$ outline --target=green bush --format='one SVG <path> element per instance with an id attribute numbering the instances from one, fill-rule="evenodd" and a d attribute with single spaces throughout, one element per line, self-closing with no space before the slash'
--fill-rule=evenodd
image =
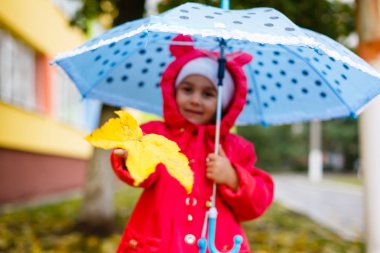
<path id="1" fill-rule="evenodd" d="M 237 128 L 237 133 L 250 141 L 255 145 L 255 149 L 258 156 L 257 166 L 265 170 L 272 171 L 307 171 L 309 144 L 309 123 L 303 123 L 298 125 L 270 126 L 265 128 L 261 126 L 241 126 Z M 322 149 L 325 159 L 324 170 L 327 171 L 341 170 L 343 172 L 351 172 L 358 169 L 358 130 L 357 121 L 353 119 L 341 119 L 322 122 Z M 342 168 L 338 168 L 327 159 L 330 154 L 336 154 L 343 157 L 343 161 Z"/>
<path id="2" fill-rule="evenodd" d="M 257 166 L 268 171 L 299 171 L 306 170 L 307 165 L 308 145 L 308 133 L 306 124 L 297 126 L 301 128 L 301 132 L 295 134 L 294 125 L 292 131 L 292 126 L 288 125 L 284 126 L 271 126 L 266 128 L 259 126 L 240 126 L 236 132 L 253 143 L 258 157 Z"/>

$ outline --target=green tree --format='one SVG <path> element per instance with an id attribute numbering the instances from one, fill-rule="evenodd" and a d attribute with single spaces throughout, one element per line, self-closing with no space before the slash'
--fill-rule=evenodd
<path id="1" fill-rule="evenodd" d="M 81 0 L 83 4 L 81 8 L 77 12 L 73 19 L 71 20 L 71 24 L 79 27 L 86 32 L 89 28 L 88 25 L 89 21 L 99 19 L 103 15 L 109 16 L 107 17 L 111 19 L 111 27 L 116 26 L 125 22 L 141 18 L 143 15 L 145 8 L 145 0 Z"/>
<path id="2" fill-rule="evenodd" d="M 242 126 L 238 127 L 238 133 L 250 141 L 255 144 L 255 149 L 258 159 L 256 166 L 265 170 L 274 171 L 279 171 L 302 170 L 307 166 L 308 145 L 307 124 L 299 124 L 297 125 L 271 126 L 267 127 L 257 126 Z"/>
<path id="3" fill-rule="evenodd" d="M 342 164 L 343 168 L 334 167 L 334 164 L 327 164 L 326 168 L 327 170 L 342 169 L 346 172 L 352 172 L 358 170 L 358 154 L 359 150 L 358 143 L 358 125 L 356 120 L 352 119 L 344 119 L 340 120 L 336 120 L 325 122 L 323 125 L 323 151 L 342 155 L 343 159 Z"/>

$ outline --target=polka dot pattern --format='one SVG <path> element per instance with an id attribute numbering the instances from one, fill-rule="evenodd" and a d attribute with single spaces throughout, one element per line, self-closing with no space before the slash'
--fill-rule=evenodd
<path id="1" fill-rule="evenodd" d="M 227 40 L 227 53 L 241 50 L 253 55 L 254 60 L 244 67 L 248 82 L 247 102 L 243 111 L 237 122 L 269 125 L 317 119 L 326 119 L 347 116 L 358 110 L 362 105 L 380 92 L 379 78 L 370 75 L 357 68 L 352 62 L 369 69 L 364 61 L 336 42 L 324 36 L 296 26 L 282 14 L 272 8 L 258 8 L 247 10 L 226 11 L 216 8 L 188 2 L 160 16 L 170 24 L 174 24 L 197 31 L 211 30 L 224 35 L 228 31 L 238 30 L 242 33 L 276 36 L 282 39 L 281 43 L 268 41 L 255 41 L 239 38 Z M 164 32 L 142 29 L 151 19 L 141 19 L 118 26 L 87 42 L 79 49 L 88 48 L 92 49 L 77 55 L 61 59 L 57 62 L 75 82 L 84 97 L 94 97 L 119 106 L 128 106 L 156 114 L 161 114 L 161 99 L 160 80 L 166 67 L 173 59 L 168 49 L 170 41 L 177 33 Z M 196 34 L 194 38 L 196 47 L 201 47 L 210 50 L 218 50 L 218 41 L 215 37 Z M 324 48 L 317 48 L 303 44 L 286 44 L 286 39 L 291 40 L 301 36 L 307 36 L 324 45 Z M 342 61 L 341 55 L 352 61 Z"/>
<path id="2" fill-rule="evenodd" d="M 265 44 L 252 44 L 248 47 L 245 43 L 237 42 L 234 51 L 238 48 L 254 55 L 254 61 L 245 68 L 248 78 L 251 92 L 248 92 L 248 101 L 240 118 L 243 121 L 248 121 L 254 118 L 254 122 L 269 124 L 310 120 L 314 118 L 325 119 L 334 118 L 331 113 L 349 116 L 350 110 L 355 110 L 355 102 L 351 99 L 354 92 L 362 92 L 360 86 L 367 85 L 359 81 L 359 76 L 364 79 L 364 73 L 358 70 L 353 71 L 352 67 L 326 54 L 304 46 L 289 46 Z M 361 85 L 351 85 L 358 81 Z M 255 115 L 248 114 L 254 110 Z"/>

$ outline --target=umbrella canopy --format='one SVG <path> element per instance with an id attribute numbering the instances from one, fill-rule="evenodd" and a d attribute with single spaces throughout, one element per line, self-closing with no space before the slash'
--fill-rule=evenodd
<path id="1" fill-rule="evenodd" d="M 58 56 L 55 61 L 71 78 L 84 98 L 94 98 L 111 105 L 131 107 L 158 115 L 162 113 L 162 98 L 159 84 L 161 76 L 165 68 L 173 59 L 169 51 L 170 40 L 179 33 L 193 36 L 195 47 L 219 51 L 219 38 L 225 39 L 227 44 L 226 53 L 238 51 L 242 51 L 252 54 L 254 60 L 244 68 L 248 79 L 248 97 L 246 105 L 236 124 L 258 124 L 271 125 L 313 120 L 321 120 L 358 115 L 366 104 L 380 93 L 380 74 L 364 61 L 342 45 L 327 37 L 312 31 L 298 27 L 282 14 L 271 8 L 256 8 L 245 10 L 226 10 L 194 3 L 187 3 L 160 15 L 125 23 L 87 42 L 78 48 Z"/>

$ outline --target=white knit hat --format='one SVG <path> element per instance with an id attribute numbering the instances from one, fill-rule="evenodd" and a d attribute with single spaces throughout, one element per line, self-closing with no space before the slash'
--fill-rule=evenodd
<path id="1" fill-rule="evenodd" d="M 204 76 L 210 80 L 217 89 L 218 82 L 218 64 L 217 60 L 212 59 L 208 57 L 200 57 L 190 61 L 183 66 L 176 79 L 175 86 L 176 86 L 184 79 L 189 75 L 196 74 Z M 223 110 L 227 108 L 234 94 L 235 89 L 233 80 L 229 72 L 225 69 L 223 81 L 222 107 Z"/>

